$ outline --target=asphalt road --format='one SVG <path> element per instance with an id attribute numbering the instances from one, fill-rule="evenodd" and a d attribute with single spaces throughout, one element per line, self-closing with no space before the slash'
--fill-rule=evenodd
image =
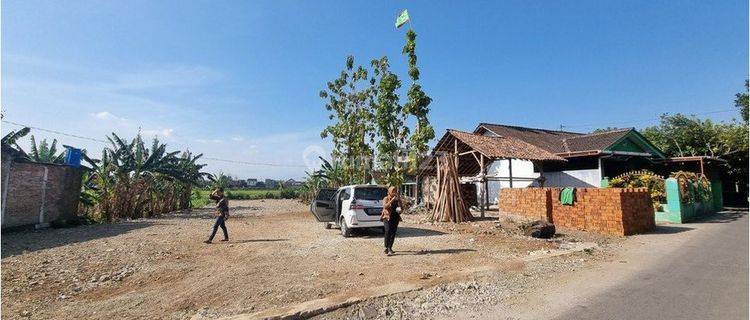
<path id="1" fill-rule="evenodd" d="M 681 232 L 698 232 L 683 243 L 676 243 L 679 247 L 661 257 L 647 268 L 633 272 L 626 279 L 582 301 L 570 301 L 568 310 L 558 313 L 557 319 L 748 319 L 748 219 L 747 212 L 725 212 L 692 224 L 683 225 L 685 230 L 674 229 L 674 233 L 666 236 L 679 237 Z M 649 242 L 639 254 L 650 255 L 648 248 L 654 244 Z M 618 278 L 617 269 L 610 274 L 600 273 L 604 277 Z M 645 255 L 644 259 L 654 259 Z"/>

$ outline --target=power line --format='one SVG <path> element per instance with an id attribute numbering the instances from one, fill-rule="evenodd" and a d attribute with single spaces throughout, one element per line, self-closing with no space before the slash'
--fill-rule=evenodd
<path id="1" fill-rule="evenodd" d="M 64 136 L 93 141 L 109 145 L 108 141 L 73 134 L 62 132 L 55 130 L 47 129 L 14 122 L 2 119 L 1 122 L 15 125 L 21 127 L 27 127 L 31 129 L 47 132 Z M 255 166 L 283 167 L 298 168 L 308 168 L 303 165 L 290 165 L 270 163 L 251 162 L 236 160 L 216 158 L 214 157 L 203 157 L 202 159 L 224 162 L 241 164 Z"/>
<path id="2" fill-rule="evenodd" d="M 2 120 L 2 122 L 22 127 L 27 127 L 31 129 L 47 132 L 75 138 L 93 141 L 107 144 L 108 142 L 103 140 L 71 134 L 66 133 L 54 130 L 46 129 L 38 127 L 31 126 L 10 121 L 6 120 Z"/>
<path id="3" fill-rule="evenodd" d="M 584 127 L 604 127 L 620 125 L 624 124 L 628 124 L 639 123 L 647 121 L 660 120 L 660 116 L 655 118 L 651 118 L 645 119 L 624 121 L 605 124 L 597 123 L 599 124 L 587 124 L 565 125 L 561 125 L 561 127 L 569 128 Z M 689 114 L 692 115 L 704 115 L 722 113 L 733 112 L 737 110 L 733 109 L 726 109 L 724 110 L 720 110 L 712 111 L 701 113 Z"/>
<path id="4" fill-rule="evenodd" d="M 235 160 L 222 159 L 210 157 L 203 157 L 203 159 L 218 161 L 225 162 L 243 164 L 247 165 L 260 166 L 286 167 L 305 168 L 307 168 L 307 166 L 301 165 L 286 165 L 282 164 L 266 163 L 258 163 L 250 162 Z"/>

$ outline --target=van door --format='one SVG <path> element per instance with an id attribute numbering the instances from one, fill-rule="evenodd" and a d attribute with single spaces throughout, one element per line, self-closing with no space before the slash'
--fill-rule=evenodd
<path id="1" fill-rule="evenodd" d="M 311 204 L 311 211 L 319 222 L 334 222 L 336 217 L 335 201 L 336 189 L 325 188 L 320 190 Z"/>

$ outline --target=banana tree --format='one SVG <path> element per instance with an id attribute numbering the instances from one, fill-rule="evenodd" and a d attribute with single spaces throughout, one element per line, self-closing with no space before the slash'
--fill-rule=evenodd
<path id="1" fill-rule="evenodd" d="M 31 141 L 31 147 L 30 152 L 25 156 L 28 161 L 40 163 L 54 163 L 56 164 L 63 163 L 65 154 L 64 152 L 57 152 L 57 140 L 54 138 L 51 144 L 47 142 L 47 139 L 42 139 L 38 145 L 33 134 L 30 139 Z"/>

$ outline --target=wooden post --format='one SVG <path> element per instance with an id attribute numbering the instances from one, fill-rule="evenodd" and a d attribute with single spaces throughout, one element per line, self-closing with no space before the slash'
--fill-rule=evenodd
<path id="1" fill-rule="evenodd" d="M 485 199 L 486 199 L 485 194 L 488 192 L 486 191 L 484 182 L 486 181 L 485 173 L 484 156 L 483 154 L 480 154 L 480 192 L 479 196 L 480 196 L 479 202 L 480 208 L 480 215 L 483 219 L 485 216 L 485 204 L 486 206 Z"/>
<path id="2" fill-rule="evenodd" d="M 421 177 L 419 173 L 417 176 L 416 174 L 415 195 L 414 193 L 415 200 L 415 204 L 423 203 L 420 195 L 421 191 L 420 184 L 421 186 Z"/>
<path id="3" fill-rule="evenodd" d="M 700 167 L 701 175 L 705 177 L 704 168 L 704 163 L 703 158 L 700 158 Z"/>
<path id="4" fill-rule="evenodd" d="M 459 159 L 458 150 L 458 139 L 455 139 L 454 142 L 454 150 L 455 162 L 456 172 L 458 176 Z"/>
<path id="5" fill-rule="evenodd" d="M 438 200 L 439 192 L 440 191 L 442 187 L 441 182 L 442 182 L 440 166 L 440 160 L 441 156 L 437 156 L 435 157 L 436 167 L 436 176 L 437 182 L 436 180 L 437 188 L 437 194 L 433 195 L 433 198 L 435 202 L 433 205 L 436 205 Z"/>
<path id="6" fill-rule="evenodd" d="M 509 169 L 509 187 L 512 188 L 513 188 L 513 184 L 512 169 L 512 159 L 508 159 L 509 163 L 508 167 Z"/>

